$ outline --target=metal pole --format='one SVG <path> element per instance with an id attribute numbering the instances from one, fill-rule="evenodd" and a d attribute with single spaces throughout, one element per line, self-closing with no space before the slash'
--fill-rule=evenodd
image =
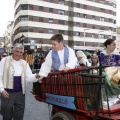
<path id="1" fill-rule="evenodd" d="M 91 30 L 89 29 L 84 29 L 84 47 L 85 49 L 86 44 L 85 46 L 86 42 L 86 38 L 85 40 L 86 36 L 86 32 L 85 31 L 87 30 Z"/>
<path id="2" fill-rule="evenodd" d="M 85 28 L 84 30 L 84 49 L 85 47 Z"/>
<path id="3" fill-rule="evenodd" d="M 100 47 L 100 40 L 99 42 L 100 38 L 100 33 L 105 31 L 99 31 L 98 36 L 98 47 Z"/>

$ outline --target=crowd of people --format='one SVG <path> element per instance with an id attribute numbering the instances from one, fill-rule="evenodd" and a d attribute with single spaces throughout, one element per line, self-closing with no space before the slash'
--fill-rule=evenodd
<path id="1" fill-rule="evenodd" d="M 0 82 L 1 102 L 1 113 L 3 117 L 3 120 L 11 120 L 12 118 L 15 120 L 23 120 L 25 105 L 25 95 L 26 83 L 29 82 L 37 82 L 42 83 L 43 78 L 48 76 L 48 75 L 51 71 L 55 72 L 58 71 L 62 71 L 67 72 L 67 71 L 76 67 L 95 67 L 99 66 L 99 64 L 98 55 L 94 52 L 93 54 L 89 54 L 80 50 L 75 52 L 74 50 L 69 47 L 64 45 L 64 39 L 62 35 L 60 34 L 54 34 L 50 39 L 51 45 L 52 43 L 52 48 L 49 52 L 45 57 L 40 59 L 39 56 L 35 56 L 34 61 L 34 69 L 40 69 L 38 74 L 33 74 L 31 69 L 28 63 L 24 60 L 22 58 L 24 51 L 24 47 L 22 44 L 16 43 L 13 48 L 12 53 L 14 53 L 10 56 L 4 57 L 0 62 Z M 104 42 L 104 45 L 106 49 L 100 53 L 100 55 L 101 61 L 103 66 L 119 66 L 120 64 L 120 56 L 119 52 L 116 51 L 116 45 L 115 40 L 111 39 L 109 39 Z M 117 78 L 117 83 L 119 81 Z"/>

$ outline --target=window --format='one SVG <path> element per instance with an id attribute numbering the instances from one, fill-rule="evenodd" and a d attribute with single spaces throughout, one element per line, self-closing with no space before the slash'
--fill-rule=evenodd
<path id="1" fill-rule="evenodd" d="M 49 33 L 52 34 L 53 34 L 53 29 L 49 29 Z"/>
<path id="2" fill-rule="evenodd" d="M 77 8 L 80 8 L 80 4 L 78 2 L 77 4 Z"/>
<path id="3" fill-rule="evenodd" d="M 77 27 L 80 27 L 80 23 L 78 21 L 76 24 Z"/>
<path id="4" fill-rule="evenodd" d="M 87 25 L 86 23 L 85 23 L 83 23 L 83 27 L 85 27 L 86 29 Z"/>
<path id="5" fill-rule="evenodd" d="M 65 14 L 65 11 L 63 10 L 58 10 L 58 14 L 63 15 Z"/>
<path id="6" fill-rule="evenodd" d="M 100 39 L 104 39 L 104 35 L 102 34 L 100 34 Z"/>
<path id="7" fill-rule="evenodd" d="M 66 32 L 63 30 L 58 30 L 59 35 L 60 34 L 64 34 Z"/>
<path id="8" fill-rule="evenodd" d="M 104 26 L 100 26 L 100 30 L 104 30 Z"/>
<path id="9" fill-rule="evenodd" d="M 108 37 L 110 40 L 111 36 L 111 35 L 109 35 Z"/>
<path id="10" fill-rule="evenodd" d="M 59 0 L 58 4 L 64 5 L 64 0 Z"/>
<path id="11" fill-rule="evenodd" d="M 113 20 L 111 19 L 108 20 L 110 21 L 108 22 L 113 23 Z"/>
<path id="12" fill-rule="evenodd" d="M 95 20 L 97 18 L 94 16 L 92 16 L 92 20 Z"/>
<path id="13" fill-rule="evenodd" d="M 92 5 L 92 10 L 95 11 L 96 11 L 96 7 L 93 7 Z"/>
<path id="14" fill-rule="evenodd" d="M 109 27 L 109 31 L 112 31 L 112 27 Z"/>
<path id="15" fill-rule="evenodd" d="M 19 32 L 28 32 L 28 27 L 20 27 L 19 30 Z"/>
<path id="16" fill-rule="evenodd" d="M 49 2 L 53 3 L 55 1 L 53 0 L 49 0 Z"/>
<path id="17" fill-rule="evenodd" d="M 71 11 L 67 12 L 69 13 L 69 16 L 74 16 L 74 13 Z"/>
<path id="18" fill-rule="evenodd" d="M 20 21 L 28 21 L 28 16 L 20 16 Z"/>
<path id="19" fill-rule="evenodd" d="M 73 36 L 73 31 L 68 31 L 68 35 L 71 36 Z"/>
<path id="20" fill-rule="evenodd" d="M 95 38 L 95 34 L 93 32 L 92 34 L 92 38 Z"/>
<path id="21" fill-rule="evenodd" d="M 80 36 L 80 32 L 76 32 L 76 36 Z"/>
<path id="22" fill-rule="evenodd" d="M 24 4 L 22 5 L 21 6 L 21 10 L 28 10 L 28 4 Z"/>
<path id="23" fill-rule="evenodd" d="M 113 23 L 116 24 L 116 20 L 113 20 Z"/>
<path id="24" fill-rule="evenodd" d="M 33 27 L 29 27 L 29 32 L 33 32 Z"/>
<path id="25" fill-rule="evenodd" d="M 68 6 L 71 7 L 75 6 L 74 5 L 74 3 L 72 2 L 68 2 Z"/>
<path id="26" fill-rule="evenodd" d="M 109 10 L 109 14 L 113 14 L 112 10 Z"/>
<path id="27" fill-rule="evenodd" d="M 83 18 L 85 18 L 86 20 L 87 16 L 86 14 L 85 14 L 83 14 Z"/>
<path id="28" fill-rule="evenodd" d="M 113 3 L 109 1 L 109 5 L 112 6 L 113 4 Z"/>
<path id="29" fill-rule="evenodd" d="M 105 13 L 105 9 L 101 8 L 100 7 L 100 12 L 101 12 Z"/>
<path id="30" fill-rule="evenodd" d="M 49 12 L 52 13 L 53 13 L 53 8 L 49 8 Z"/>
<path id="31" fill-rule="evenodd" d="M 113 3 L 113 7 L 116 8 L 116 5 L 114 4 Z"/>
<path id="32" fill-rule="evenodd" d="M 29 20 L 32 21 L 33 21 L 33 16 L 29 16 Z"/>
<path id="33" fill-rule="evenodd" d="M 29 5 L 29 10 L 33 10 L 33 5 Z"/>
<path id="34" fill-rule="evenodd" d="M 53 19 L 51 18 L 49 18 L 49 23 L 53 23 Z"/>
<path id="35" fill-rule="evenodd" d="M 105 4 L 105 1 L 101 0 L 100 3 Z"/>
<path id="36" fill-rule="evenodd" d="M 68 21 L 68 26 L 73 26 L 74 25 L 73 21 Z"/>
<path id="37" fill-rule="evenodd" d="M 39 28 L 39 33 L 43 33 L 44 31 L 44 29 L 43 28 Z"/>
<path id="38" fill-rule="evenodd" d="M 41 16 L 39 19 L 39 22 L 43 22 L 43 18 Z"/>
<path id="39" fill-rule="evenodd" d="M 40 6 L 39 7 L 39 11 L 44 11 L 44 7 Z"/>
<path id="40" fill-rule="evenodd" d="M 80 12 L 79 14 L 78 12 L 76 17 L 79 17 L 80 19 Z"/>
<path id="41" fill-rule="evenodd" d="M 83 9 L 87 9 L 87 5 L 83 5 Z"/>
<path id="42" fill-rule="evenodd" d="M 64 25 L 65 23 L 65 21 L 64 20 L 60 20 L 59 19 L 58 24 Z"/>
<path id="43" fill-rule="evenodd" d="M 95 25 L 92 25 L 92 29 L 95 29 Z"/>
<path id="44" fill-rule="evenodd" d="M 104 18 L 102 17 L 100 17 L 100 21 L 103 21 L 104 23 Z"/>

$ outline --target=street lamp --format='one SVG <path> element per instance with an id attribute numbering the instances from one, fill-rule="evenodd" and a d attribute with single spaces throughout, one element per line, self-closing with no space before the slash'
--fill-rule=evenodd
<path id="1" fill-rule="evenodd" d="M 22 43 L 22 45 L 24 45 L 24 41 L 25 37 L 22 33 L 22 37 L 21 35 L 20 39 Z"/>
<path id="2" fill-rule="evenodd" d="M 85 43 L 86 41 L 85 40 L 86 34 L 85 30 L 86 31 L 91 29 L 84 29 L 84 49 L 85 47 Z"/>
<path id="3" fill-rule="evenodd" d="M 42 46 L 43 42 L 41 38 L 40 41 L 41 47 L 40 45 L 41 49 L 42 51 Z"/>
<path id="4" fill-rule="evenodd" d="M 100 42 L 99 41 L 100 37 L 100 33 L 105 31 L 99 31 L 98 34 L 98 47 L 100 47 Z"/>

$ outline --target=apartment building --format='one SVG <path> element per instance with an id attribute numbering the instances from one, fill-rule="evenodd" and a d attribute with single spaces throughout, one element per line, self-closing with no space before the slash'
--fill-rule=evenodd
<path id="1" fill-rule="evenodd" d="M 35 40 L 36 44 L 37 44 L 37 48 L 44 47 L 49 47 L 51 46 L 49 40 L 49 39 L 53 34 L 60 33 L 64 36 L 64 44 L 69 46 L 75 49 L 84 49 L 82 50 L 88 49 L 93 50 L 97 48 L 95 47 L 103 47 L 102 43 L 107 39 L 113 37 L 115 40 L 116 32 L 116 0 L 16 0 L 15 7 L 15 11 L 14 30 L 14 43 L 18 42 L 22 42 L 20 38 L 23 34 L 25 36 L 24 43 L 24 45 L 30 45 L 30 40 Z"/>
<path id="2" fill-rule="evenodd" d="M 4 35 L 4 44 L 5 52 L 9 54 L 10 52 L 11 54 L 11 49 L 13 45 L 12 43 L 13 37 L 13 32 L 12 34 L 13 30 L 13 25 L 14 27 L 13 21 L 9 21 L 9 22 L 6 28 Z"/>

